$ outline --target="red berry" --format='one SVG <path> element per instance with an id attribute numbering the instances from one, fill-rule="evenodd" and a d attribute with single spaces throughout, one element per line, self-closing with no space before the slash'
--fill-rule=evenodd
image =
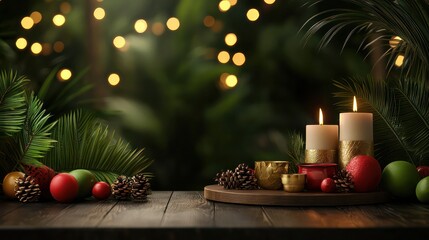
<path id="1" fill-rule="evenodd" d="M 111 188 L 109 184 L 105 182 L 101 181 L 95 184 L 92 189 L 92 196 L 98 200 L 103 200 L 109 198 L 111 194 Z"/>
<path id="2" fill-rule="evenodd" d="M 331 178 L 325 178 L 321 183 L 321 190 L 326 193 L 331 193 L 336 191 L 336 186 L 334 180 Z"/>
<path id="3" fill-rule="evenodd" d="M 70 202 L 76 199 L 76 198 L 78 194 L 78 183 L 74 176 L 70 174 L 66 173 L 61 173 L 53 177 L 53 178 L 50 184 L 50 191 L 52 195 L 53 198 L 59 202 Z"/>
<path id="4" fill-rule="evenodd" d="M 419 174 L 422 179 L 428 176 L 429 176 L 429 166 L 419 166 L 418 165 L 417 170 Z"/>

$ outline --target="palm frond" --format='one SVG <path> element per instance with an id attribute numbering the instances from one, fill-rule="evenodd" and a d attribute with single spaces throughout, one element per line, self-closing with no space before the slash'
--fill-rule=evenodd
<path id="1" fill-rule="evenodd" d="M 122 174 L 130 176 L 143 171 L 153 162 L 144 156 L 143 149 L 140 150 L 131 148 L 130 144 L 120 138 L 105 125 L 99 121 L 91 114 L 82 110 L 78 110 L 65 115 L 58 120 L 58 124 L 53 130 L 52 137 L 58 141 L 53 150 L 49 152 L 43 162 L 54 169 L 60 171 L 68 171 L 79 168 L 83 168 L 93 171 L 96 175 L 98 179 L 111 182 L 117 176 Z"/>
<path id="2" fill-rule="evenodd" d="M 375 113 L 374 120 L 375 150 L 377 158 L 385 163 L 395 160 L 403 159 L 418 164 L 429 157 L 429 149 L 427 145 L 429 141 L 428 115 L 429 115 L 427 108 L 429 92 L 424 84 L 413 81 L 406 82 L 394 81 L 386 82 L 376 81 L 370 77 L 364 78 L 355 77 L 339 81 L 333 83 L 341 90 L 333 95 L 343 99 L 339 103 L 339 106 L 351 108 L 351 100 L 354 95 L 362 101 L 359 105 L 360 111 L 366 111 Z"/>
<path id="3" fill-rule="evenodd" d="M 429 75 L 429 71 L 427 67 L 429 64 L 429 46 L 427 43 L 429 40 L 429 10 L 428 3 L 424 0 L 399 0 L 395 1 L 389 0 L 345 0 L 341 2 L 348 4 L 344 7 L 322 11 L 311 18 L 304 24 L 303 28 L 308 28 L 303 39 L 307 39 L 319 31 L 325 31 L 319 46 L 323 47 L 330 43 L 333 38 L 343 32 L 348 33 L 344 43 L 345 45 L 352 35 L 356 35 L 362 32 L 362 44 L 363 48 L 368 48 L 378 41 L 381 41 L 385 52 L 385 56 L 390 58 L 388 69 L 392 67 L 394 63 L 393 59 L 399 54 L 403 54 L 406 60 L 403 73 L 407 76 L 414 76 L 420 79 L 426 79 Z M 389 40 L 394 36 L 398 36 L 402 38 L 395 50 L 391 52 L 391 46 L 389 46 Z M 373 41 L 368 42 L 368 37 L 373 34 L 379 36 Z"/>
<path id="4" fill-rule="evenodd" d="M 287 136 L 286 148 L 286 152 L 291 160 L 290 171 L 290 172 L 295 173 L 297 172 L 297 165 L 304 162 L 305 156 L 305 149 L 304 142 L 302 134 L 301 134 L 297 132 L 289 132 Z"/>
<path id="5" fill-rule="evenodd" d="M 12 134 L 20 131 L 24 122 L 25 116 L 25 101 L 24 90 L 23 86 L 28 80 L 24 77 L 18 77 L 16 72 L 10 71 L 11 72 L 2 71 L 0 74 L 0 136 L 11 136 Z"/>

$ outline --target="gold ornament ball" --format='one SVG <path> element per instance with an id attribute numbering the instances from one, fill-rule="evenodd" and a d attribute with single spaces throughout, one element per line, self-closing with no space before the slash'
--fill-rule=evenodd
<path id="1" fill-rule="evenodd" d="M 23 172 L 19 172 L 15 171 L 17 172 L 11 172 L 6 175 L 3 180 L 3 191 L 6 197 L 11 198 L 9 199 L 14 199 L 16 198 L 15 194 L 15 190 L 16 180 L 17 179 L 21 177 L 24 177 L 24 173 Z"/>

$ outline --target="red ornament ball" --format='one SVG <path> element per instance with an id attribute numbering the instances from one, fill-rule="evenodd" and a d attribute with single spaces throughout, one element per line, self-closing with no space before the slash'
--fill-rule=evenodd
<path id="1" fill-rule="evenodd" d="M 354 188 L 355 192 L 368 192 L 375 191 L 381 180 L 382 171 L 379 162 L 374 158 L 370 156 L 366 155 L 359 155 L 352 158 L 346 167 L 346 169 L 352 176 L 354 184 Z"/>
<path id="2" fill-rule="evenodd" d="M 325 178 L 321 183 L 321 190 L 326 193 L 331 193 L 336 191 L 336 185 L 333 179 L 331 178 Z"/>
<path id="3" fill-rule="evenodd" d="M 104 200 L 110 197 L 111 193 L 111 188 L 109 184 L 105 182 L 101 181 L 95 184 L 92 189 L 92 196 L 98 200 Z"/>
<path id="4" fill-rule="evenodd" d="M 56 201 L 64 203 L 71 202 L 77 198 L 78 192 L 79 186 L 78 188 L 78 183 L 75 177 L 70 174 L 66 173 L 61 173 L 57 175 L 51 180 L 50 187 L 50 191 L 52 196 Z"/>

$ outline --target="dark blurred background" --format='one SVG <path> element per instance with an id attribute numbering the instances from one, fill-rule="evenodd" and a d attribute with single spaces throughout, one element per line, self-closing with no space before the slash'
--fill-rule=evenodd
<path id="1" fill-rule="evenodd" d="M 339 38 L 320 50 L 320 36 L 315 36 L 304 42 L 300 29 L 309 18 L 337 3 L 329 1 L 310 8 L 299 0 L 123 0 L 44 0 L 38 1 L 16 0 L 0 0 L 0 63 L 2 69 L 14 69 L 31 79 L 34 90 L 38 91 L 50 74 L 55 74 L 55 87 L 59 91 L 50 91 L 45 107 L 57 116 L 75 107 L 89 108 L 95 111 L 136 147 L 144 147 L 148 156 L 156 160 L 149 170 L 155 174 L 153 185 L 155 190 L 198 190 L 213 182 L 214 175 L 221 169 L 230 169 L 242 162 L 252 165 L 255 160 L 286 160 L 285 145 L 289 131 L 298 131 L 304 133 L 305 125 L 317 123 L 319 106 L 324 110 L 325 124 L 338 124 L 338 114 L 332 94 L 335 90 L 331 81 L 349 76 L 373 73 L 369 58 L 364 58 L 365 52 L 357 53 L 354 39 L 342 50 L 344 39 Z M 70 103 L 58 96 L 61 88 L 67 88 L 80 96 Z M 89 91 L 81 91 L 89 85 L 93 85 Z"/>

